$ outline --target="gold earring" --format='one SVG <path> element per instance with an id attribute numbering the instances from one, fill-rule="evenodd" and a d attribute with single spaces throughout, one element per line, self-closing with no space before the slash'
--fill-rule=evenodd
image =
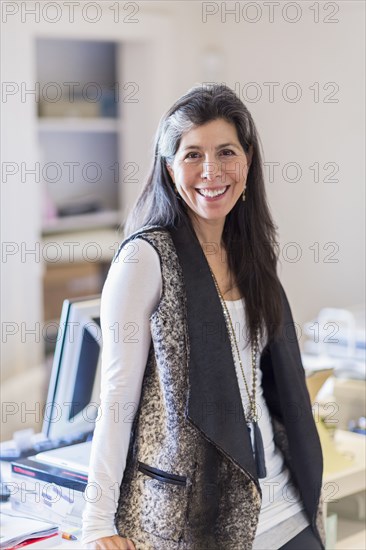
<path id="1" fill-rule="evenodd" d="M 242 201 L 245 201 L 246 199 L 245 195 L 246 189 L 246 188 L 245 186 L 242 194 Z"/>

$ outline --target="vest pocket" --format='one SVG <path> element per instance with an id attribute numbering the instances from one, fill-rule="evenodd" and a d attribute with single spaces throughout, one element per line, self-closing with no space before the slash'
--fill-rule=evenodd
<path id="1" fill-rule="evenodd" d="M 138 470 L 153 478 L 157 479 L 164 482 L 179 485 L 186 485 L 187 477 L 169 473 L 146 464 L 139 461 L 138 464 Z"/>
<path id="2" fill-rule="evenodd" d="M 184 529 L 188 502 L 187 495 L 187 477 L 170 473 L 151 466 L 145 463 L 138 462 L 138 476 L 142 485 L 141 489 L 140 514 L 140 528 L 145 531 L 165 540 L 172 540 L 178 542 L 182 537 Z"/>

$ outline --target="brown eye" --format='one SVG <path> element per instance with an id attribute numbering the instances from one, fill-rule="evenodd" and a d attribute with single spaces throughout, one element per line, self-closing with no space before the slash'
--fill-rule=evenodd
<path id="1" fill-rule="evenodd" d="M 188 159 L 194 159 L 198 158 L 199 153 L 195 152 L 191 152 L 187 154 L 185 158 Z M 197 156 L 192 156 L 195 155 Z"/>

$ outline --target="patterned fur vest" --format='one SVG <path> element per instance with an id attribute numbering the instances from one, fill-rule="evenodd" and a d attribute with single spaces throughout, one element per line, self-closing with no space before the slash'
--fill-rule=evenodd
<path id="1" fill-rule="evenodd" d="M 150 318 L 151 344 L 144 376 L 140 401 L 132 426 L 130 443 L 115 520 L 118 533 L 133 540 L 136 550 L 251 550 L 256 533 L 262 497 L 252 453 L 229 340 L 217 338 L 225 322 L 221 306 L 207 262 L 199 242 L 191 230 L 181 224 L 178 228 L 147 226 L 132 234 L 122 242 L 120 247 L 137 237 L 147 240 L 156 250 L 160 258 L 163 287 L 161 300 Z M 275 442 L 284 454 L 285 461 L 302 498 L 304 508 L 316 536 L 325 548 L 322 501 L 322 455 L 319 438 L 313 416 L 291 312 L 283 287 L 284 329 L 282 338 L 263 349 L 260 359 L 263 391 L 272 419 Z"/>

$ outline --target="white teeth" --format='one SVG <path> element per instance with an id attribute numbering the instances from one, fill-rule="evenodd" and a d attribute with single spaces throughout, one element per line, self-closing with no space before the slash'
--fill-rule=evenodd
<path id="1" fill-rule="evenodd" d="M 214 197 L 220 195 L 221 195 L 225 192 L 227 188 L 226 187 L 221 190 L 215 190 L 217 191 L 210 190 L 198 189 L 198 191 L 201 195 L 209 197 Z"/>

